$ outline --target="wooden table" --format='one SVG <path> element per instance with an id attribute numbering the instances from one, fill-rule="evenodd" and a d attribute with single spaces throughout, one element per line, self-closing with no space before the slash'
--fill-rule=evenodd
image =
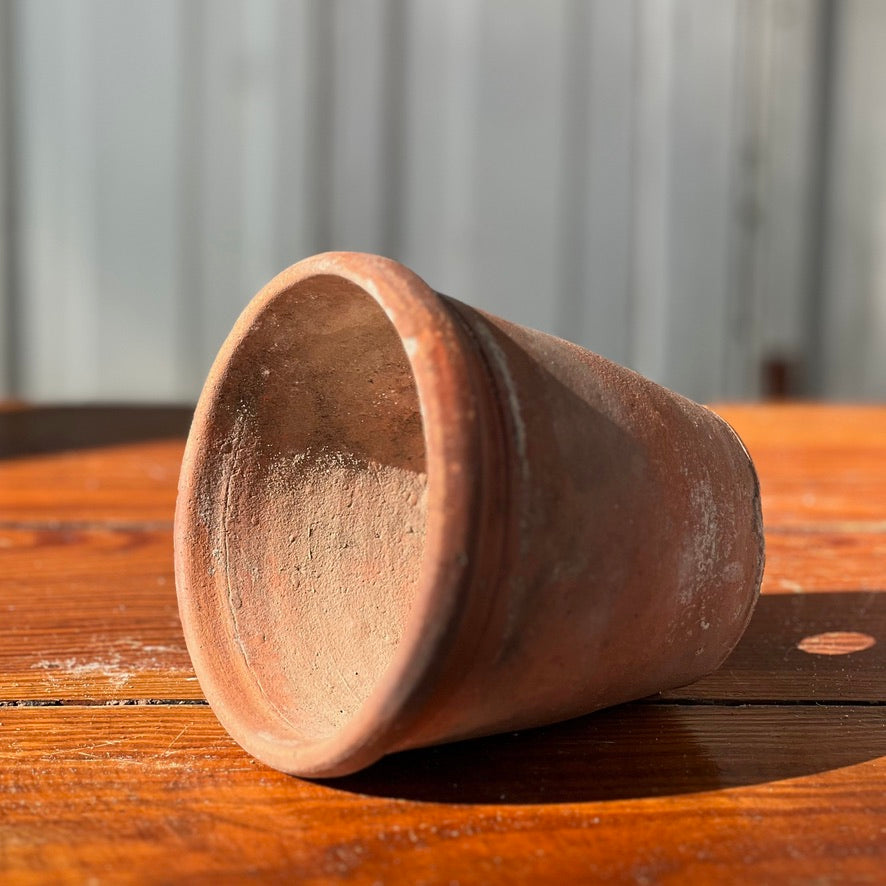
<path id="1" fill-rule="evenodd" d="M 513 883 L 623 881 L 634 883 L 886 883 L 886 407 L 746 406 L 721 409 L 743 436 L 761 472 L 768 550 L 763 596 L 743 642 L 719 672 L 687 688 L 554 727 L 399 755 L 353 777 L 325 783 L 307 782 L 269 770 L 239 749 L 218 725 L 192 672 L 177 617 L 172 566 L 171 523 L 177 473 L 190 414 L 180 409 L 15 409 L 0 414 L 0 881 L 48 883 L 210 883 L 251 878 L 269 882 Z"/>

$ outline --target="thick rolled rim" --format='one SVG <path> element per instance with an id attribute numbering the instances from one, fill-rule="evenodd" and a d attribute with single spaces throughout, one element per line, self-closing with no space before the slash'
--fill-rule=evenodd
<path id="1" fill-rule="evenodd" d="M 274 768 L 303 776 L 335 776 L 357 771 L 397 747 L 410 725 L 420 717 L 440 677 L 443 664 L 454 647 L 467 592 L 467 572 L 480 500 L 477 413 L 472 393 L 470 359 L 452 317 L 437 294 L 411 271 L 393 260 L 360 253 L 326 253 L 303 260 L 284 271 L 264 287 L 247 306 L 219 351 L 197 405 L 183 459 L 175 521 L 175 567 L 179 608 L 189 652 L 202 689 L 221 723 L 244 749 Z M 211 579 L 199 555 L 187 541 L 196 527 L 198 509 L 194 506 L 201 469 L 215 454 L 200 443 L 206 439 L 215 401 L 221 396 L 232 357 L 248 338 L 255 321 L 280 296 L 313 277 L 336 276 L 359 286 L 381 306 L 401 339 L 415 380 L 422 419 L 428 478 L 425 546 L 417 591 L 401 642 L 382 677 L 354 715 L 334 734 L 315 740 L 280 741 L 255 727 L 233 689 L 225 658 L 234 654 L 232 632 L 213 631 L 232 645 L 222 650 L 201 642 L 205 618 L 225 618 L 224 613 L 203 611 L 197 602 L 207 599 Z M 237 685 L 238 692 L 250 693 L 252 705 L 261 705 L 259 686 Z"/>

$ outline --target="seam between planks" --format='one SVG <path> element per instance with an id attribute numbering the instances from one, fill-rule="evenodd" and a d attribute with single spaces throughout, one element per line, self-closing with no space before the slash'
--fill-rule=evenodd
<path id="1" fill-rule="evenodd" d="M 616 706 L 616 708 L 632 705 L 641 705 L 645 707 L 668 706 L 733 707 L 858 707 L 862 708 L 886 707 L 886 700 L 849 700 L 833 698 L 812 700 L 796 699 L 732 699 L 726 698 L 704 699 L 674 698 L 642 699 Z M 179 706 L 209 707 L 208 701 L 204 699 L 169 699 L 147 698 L 105 699 L 54 699 L 18 699 L 0 700 L 0 708 L 71 707 Z M 615 708 L 604 708 L 586 716 Z"/>
<path id="2" fill-rule="evenodd" d="M 139 521 L 99 520 L 95 521 L 85 520 L 0 520 L 0 530 L 53 531 L 118 531 L 122 532 L 143 531 L 155 531 L 172 530 L 174 525 L 172 520 Z"/>
<path id="3" fill-rule="evenodd" d="M 9 708 L 66 707 L 113 707 L 136 706 L 187 706 L 208 707 L 208 702 L 204 699 L 168 699 L 146 698 L 108 699 L 44 699 L 20 699 L 0 700 L 0 709 Z"/>
<path id="4" fill-rule="evenodd" d="M 652 706 L 660 705 L 667 706 L 707 706 L 730 707 L 768 706 L 815 707 L 886 707 L 886 700 L 854 699 L 850 700 L 835 698 L 811 699 L 780 699 L 774 698 L 752 699 L 722 698 L 665 698 L 646 700 L 640 700 L 634 703 Z"/>

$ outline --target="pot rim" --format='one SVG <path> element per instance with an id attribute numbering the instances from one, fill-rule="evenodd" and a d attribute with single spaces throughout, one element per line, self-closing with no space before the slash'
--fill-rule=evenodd
<path id="1" fill-rule="evenodd" d="M 221 723 L 244 749 L 274 768 L 303 776 L 332 776 L 355 772 L 403 744 L 403 737 L 428 708 L 464 637 L 473 555 L 482 533 L 481 515 L 483 502 L 482 446 L 471 356 L 462 332 L 443 300 L 411 270 L 392 260 L 364 253 L 328 252 L 302 260 L 275 276 L 247 305 L 219 351 L 197 404 L 183 458 L 175 517 L 175 569 L 179 609 L 188 650 L 202 689 Z M 415 381 L 421 413 L 427 472 L 426 527 L 419 582 L 399 645 L 375 686 L 347 722 L 328 736 L 307 740 L 294 736 L 288 741 L 250 724 L 250 710 L 260 710 L 286 730 L 287 724 L 263 693 L 257 680 L 242 678 L 250 669 L 235 636 L 231 612 L 219 606 L 213 578 L 199 554 L 200 544 L 187 541 L 199 533 L 198 482 L 207 461 L 218 455 L 203 444 L 235 352 L 246 344 L 255 321 L 283 294 L 315 277 L 335 276 L 359 286 L 384 310 L 403 345 Z M 222 651 L 204 639 L 209 636 L 226 644 Z M 207 620 L 218 619 L 224 623 L 207 628 Z"/>

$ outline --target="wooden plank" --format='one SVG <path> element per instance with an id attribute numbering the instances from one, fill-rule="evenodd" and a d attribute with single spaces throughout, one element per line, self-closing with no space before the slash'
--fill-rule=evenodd
<path id="1" fill-rule="evenodd" d="M 36 524 L 57 526 L 69 524 L 171 524 L 174 510 L 175 489 L 183 448 L 183 439 L 140 442 L 73 453 L 65 452 L 30 458 L 0 461 L 0 521 L 4 525 Z"/>
<path id="2" fill-rule="evenodd" d="M 780 450 L 787 444 L 793 449 L 804 449 L 815 455 L 841 448 L 847 462 L 853 462 L 858 452 L 881 451 L 886 443 L 886 407 L 879 405 L 797 403 L 757 404 L 732 404 L 718 403 L 711 407 L 732 424 L 752 451 L 770 452 Z"/>
<path id="3" fill-rule="evenodd" d="M 759 460 L 764 492 L 780 482 L 791 494 L 769 534 L 769 567 L 764 594 L 743 641 L 719 672 L 687 689 L 547 728 L 397 755 L 353 777 L 324 783 L 302 781 L 268 770 L 235 746 L 204 705 L 184 648 L 176 613 L 169 520 L 187 410 L 0 411 L 0 507 L 0 631 L 0 878 L 14 882 L 216 882 L 220 880 L 470 882 L 606 881 L 680 883 L 810 882 L 824 871 L 835 881 L 876 882 L 886 863 L 886 598 L 881 579 L 885 534 L 872 519 L 850 527 L 845 520 L 883 473 L 876 456 L 886 422 L 886 409 L 732 408 L 725 410 Z M 842 486 L 830 511 L 805 499 Z M 835 633 L 844 638 L 813 643 L 808 638 Z M 190 704 L 126 704 L 166 699 Z M 858 634 L 875 641 L 861 649 Z"/>
<path id="4" fill-rule="evenodd" d="M 362 882 L 577 882 L 617 880 L 654 883 L 812 882 L 824 872 L 836 882 L 877 882 L 886 861 L 886 733 L 881 710 L 848 708 L 629 706 L 551 728 L 397 755 L 356 776 L 323 784 L 286 777 L 253 761 L 229 739 L 206 708 L 7 709 L 1 711 L 0 788 L 4 811 L 0 826 L 0 857 L 6 879 L 18 882 L 215 882 L 252 878 L 316 884 L 339 878 Z"/>
<path id="5" fill-rule="evenodd" d="M 26 411 L 11 408 L 0 413 L 0 520 L 106 520 L 171 518 L 174 488 L 191 411 L 186 408 L 148 408 L 96 407 L 76 412 L 57 407 Z M 731 406 L 716 407 L 742 436 L 757 465 L 763 493 L 764 518 L 768 530 L 813 530 L 838 534 L 886 532 L 886 411 L 883 407 L 782 405 L 776 406 Z M 134 497 L 135 490 L 143 490 L 143 500 Z M 33 454 L 41 457 L 30 462 L 24 457 Z"/>
<path id="6" fill-rule="evenodd" d="M 30 409 L 12 407 L 0 412 L 0 525 L 27 524 L 59 525 L 63 524 L 152 523 L 172 524 L 176 485 L 191 409 L 183 407 L 46 407 Z"/>
<path id="7" fill-rule="evenodd" d="M 762 588 L 764 593 L 804 593 L 870 590 L 886 590 L 886 533 L 852 533 L 806 532 L 786 530 L 769 532 L 766 541 L 766 563 Z"/>
<path id="8" fill-rule="evenodd" d="M 171 520 L 175 485 L 190 414 L 187 408 L 146 408 L 94 407 L 77 413 L 61 408 L 0 411 L 0 521 L 21 520 L 85 521 L 106 520 Z M 739 432 L 755 460 L 761 479 L 765 525 L 769 531 L 790 529 L 823 531 L 838 535 L 886 532 L 886 409 L 881 407 L 769 406 L 732 406 L 716 407 Z M 25 459 L 30 454 L 39 454 L 39 459 Z"/>
<path id="9" fill-rule="evenodd" d="M 763 467 L 762 458 L 758 463 L 761 480 L 764 521 L 768 531 L 788 529 L 830 532 L 886 532 L 886 479 L 869 475 L 880 473 L 882 469 L 874 456 L 866 465 L 861 458 L 851 469 L 846 463 L 845 455 L 836 452 L 831 460 L 819 459 L 816 464 L 827 476 L 820 480 L 770 477 L 775 472 Z M 832 464 L 833 471 L 828 470 L 827 463 Z"/>
<path id="10" fill-rule="evenodd" d="M 40 456 L 53 453 L 113 447 L 118 444 L 161 439 L 183 439 L 189 427 L 192 408 L 179 406 L 54 406 L 30 407 L 24 405 L 8 404 L 0 410 L 0 459 Z"/>
<path id="11" fill-rule="evenodd" d="M 177 611 L 172 558 L 172 534 L 170 530 L 0 530 L 0 696 L 0 700 L 37 699 L 107 700 L 112 699 L 193 699 L 202 697 L 186 650 Z"/>
<path id="12" fill-rule="evenodd" d="M 755 462 L 761 481 L 764 519 L 767 529 L 817 529 L 833 532 L 886 532 L 886 408 L 878 406 L 792 404 L 788 405 L 718 405 L 713 408 L 731 423 L 742 438 Z"/>
<path id="13" fill-rule="evenodd" d="M 765 595 L 761 597 L 746 632 L 736 648 L 719 670 L 690 686 L 663 693 L 662 697 L 674 700 L 740 702 L 785 701 L 815 703 L 886 703 L 886 592 L 845 591 L 838 593 L 793 594 Z"/>
<path id="14" fill-rule="evenodd" d="M 0 529 L 0 609 L 6 616 L 0 623 L 0 700 L 30 699 L 103 700 L 201 698 L 183 641 L 176 606 L 170 529 Z M 667 693 L 670 698 L 709 700 L 883 701 L 886 695 L 886 594 L 853 590 L 820 591 L 814 594 L 767 594 L 761 599 L 749 628 L 737 650 L 718 673 L 686 689 Z M 799 651 L 798 644 L 808 637 L 837 631 L 866 634 L 877 641 L 872 648 L 841 656 L 819 656 Z"/>

